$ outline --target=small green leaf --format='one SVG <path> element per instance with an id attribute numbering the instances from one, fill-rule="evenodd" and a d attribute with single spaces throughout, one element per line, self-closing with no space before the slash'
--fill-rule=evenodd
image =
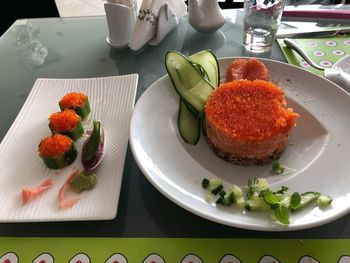
<path id="1" fill-rule="evenodd" d="M 248 179 L 248 183 L 247 184 L 249 188 L 253 186 L 253 183 L 251 179 Z"/>
<path id="2" fill-rule="evenodd" d="M 268 193 L 268 190 L 264 190 L 260 192 L 258 196 L 262 198 Z"/>
<path id="3" fill-rule="evenodd" d="M 290 224 L 289 217 L 289 211 L 287 207 L 283 205 L 279 205 L 274 211 L 275 216 L 278 221 L 283 224 Z"/>
<path id="4" fill-rule="evenodd" d="M 87 161 L 92 161 L 95 159 L 95 155 L 101 142 L 101 123 L 98 121 L 93 120 L 93 130 L 91 135 L 90 136 L 86 145 L 86 150 L 84 158 Z"/>
<path id="5" fill-rule="evenodd" d="M 275 205 L 279 203 L 280 202 L 280 198 L 274 194 L 269 190 L 264 190 L 264 195 L 262 196 L 264 200 L 267 204 L 271 206 L 271 205 Z"/>
<path id="6" fill-rule="evenodd" d="M 299 193 L 295 192 L 291 195 L 290 202 L 290 208 L 294 209 L 298 207 L 299 206 L 301 201 L 301 197 Z"/>
<path id="7" fill-rule="evenodd" d="M 252 195 L 253 195 L 255 191 L 253 187 L 249 187 L 247 193 L 247 199 L 250 199 Z"/>
<path id="8" fill-rule="evenodd" d="M 284 172 L 284 166 L 282 166 L 279 162 L 275 161 L 272 164 L 272 168 L 271 173 L 276 174 L 283 174 Z"/>
<path id="9" fill-rule="evenodd" d="M 289 190 L 289 188 L 285 186 L 281 186 L 281 187 L 282 188 L 275 193 L 283 194 Z"/>

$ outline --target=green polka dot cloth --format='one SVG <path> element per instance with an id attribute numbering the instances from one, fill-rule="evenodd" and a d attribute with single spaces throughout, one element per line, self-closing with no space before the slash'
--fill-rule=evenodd
<path id="1" fill-rule="evenodd" d="M 330 68 L 339 60 L 345 56 L 350 55 L 350 34 L 341 34 L 331 37 L 318 38 L 308 39 L 293 39 L 309 56 L 312 60 L 321 66 L 326 68 Z M 317 74 L 322 75 L 323 71 L 314 68 L 309 65 L 306 61 L 302 59 L 300 55 L 293 50 L 289 48 L 284 44 L 283 39 L 278 39 L 278 42 L 288 62 L 289 63 L 300 67 Z"/>
<path id="2" fill-rule="evenodd" d="M 0 263 L 7 263 L 96 263 L 223 263 L 350 263 L 349 251 L 350 245 L 350 239 L 301 239 L 297 238 L 285 239 L 214 238 L 92 238 L 62 238 L 29 237 L 25 238 L 17 237 L 0 237 Z"/>

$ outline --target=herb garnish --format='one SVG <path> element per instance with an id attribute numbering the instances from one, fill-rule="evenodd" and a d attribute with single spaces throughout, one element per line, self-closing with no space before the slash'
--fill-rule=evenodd
<path id="1" fill-rule="evenodd" d="M 271 173 L 276 174 L 283 174 L 285 169 L 283 165 L 281 165 L 278 161 L 274 161 L 272 164 L 272 168 Z"/>
<path id="2" fill-rule="evenodd" d="M 281 186 L 280 190 L 273 191 L 269 188 L 269 184 L 265 178 L 256 178 L 258 177 L 248 180 L 246 192 L 246 199 L 243 195 L 242 189 L 236 185 L 233 185 L 227 189 L 224 189 L 223 182 L 219 179 L 204 179 L 202 182 L 202 187 L 207 190 L 212 198 L 205 198 L 210 203 L 214 202 L 218 205 L 228 206 L 235 205 L 247 211 L 260 211 L 271 212 L 274 218 L 280 223 L 285 225 L 290 224 L 290 213 L 302 208 L 313 203 L 321 207 L 331 204 L 332 198 L 326 195 L 322 195 L 318 192 L 305 192 L 301 194 L 297 192 L 290 193 L 288 192 L 289 188 L 285 186 Z"/>

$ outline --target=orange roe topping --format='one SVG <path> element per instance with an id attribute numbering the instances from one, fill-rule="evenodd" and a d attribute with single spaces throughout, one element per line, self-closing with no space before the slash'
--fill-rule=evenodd
<path id="1" fill-rule="evenodd" d="M 299 115 L 292 110 L 285 107 L 286 103 L 283 91 L 273 83 L 261 80 L 250 81 L 248 80 L 237 80 L 222 84 L 222 85 L 210 95 L 205 108 L 206 118 L 214 125 L 218 127 L 222 130 L 230 137 L 246 141 L 259 141 L 269 139 L 277 135 L 288 133 L 295 125 L 296 120 Z"/>
<path id="2" fill-rule="evenodd" d="M 244 58 L 240 59 L 236 59 L 233 61 L 231 63 L 228 67 L 226 73 L 226 81 L 231 81 L 241 79 L 245 79 L 253 81 L 253 80 L 258 79 L 269 81 L 270 78 L 268 69 L 266 67 L 262 62 L 256 59 L 252 58 Z"/>
<path id="3" fill-rule="evenodd" d="M 73 141 L 68 137 L 64 135 L 59 134 L 55 134 L 55 135 L 43 139 L 39 145 L 39 151 L 41 156 L 46 157 L 55 157 L 59 156 L 63 154 L 69 149 L 71 148 Z"/>
<path id="4" fill-rule="evenodd" d="M 50 115 L 49 119 L 50 121 L 50 128 L 57 132 L 61 132 L 72 131 L 80 121 L 80 119 L 79 115 L 77 115 L 75 111 L 70 109 L 68 109 L 61 112 L 54 113 Z"/>
<path id="5" fill-rule="evenodd" d="M 68 108 L 81 107 L 87 99 L 87 97 L 85 94 L 81 93 L 72 92 L 67 94 L 61 99 L 59 103 L 62 108 L 64 109 Z"/>

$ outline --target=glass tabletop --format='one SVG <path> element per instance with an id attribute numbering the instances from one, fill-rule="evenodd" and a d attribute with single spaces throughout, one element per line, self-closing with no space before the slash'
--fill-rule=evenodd
<path id="1" fill-rule="evenodd" d="M 227 22 L 217 33 L 207 34 L 196 32 L 188 23 L 186 18 L 180 19 L 180 25 L 173 31 L 157 46 L 146 46 L 137 52 L 111 49 L 105 41 L 108 31 L 105 17 L 57 18 L 18 20 L 0 39 L 0 139 L 4 137 L 20 110 L 37 78 L 78 78 L 99 77 L 139 73 L 139 78 L 136 99 L 153 83 L 166 74 L 164 59 L 167 50 L 176 50 L 188 55 L 204 49 L 211 49 L 219 57 L 248 56 L 242 53 L 242 12 L 233 10 L 226 13 Z M 336 221 L 323 226 L 301 231 L 274 233 L 244 230 L 217 224 L 194 215 L 174 204 L 155 189 L 146 179 L 136 164 L 128 147 L 117 216 L 114 220 L 100 221 L 34 223 L 0 223 L 0 236 L 50 236 L 113 237 L 228 237 L 323 238 L 350 238 L 350 216 L 345 216 Z M 270 54 L 266 55 L 267 58 L 287 62 L 276 41 Z"/>

